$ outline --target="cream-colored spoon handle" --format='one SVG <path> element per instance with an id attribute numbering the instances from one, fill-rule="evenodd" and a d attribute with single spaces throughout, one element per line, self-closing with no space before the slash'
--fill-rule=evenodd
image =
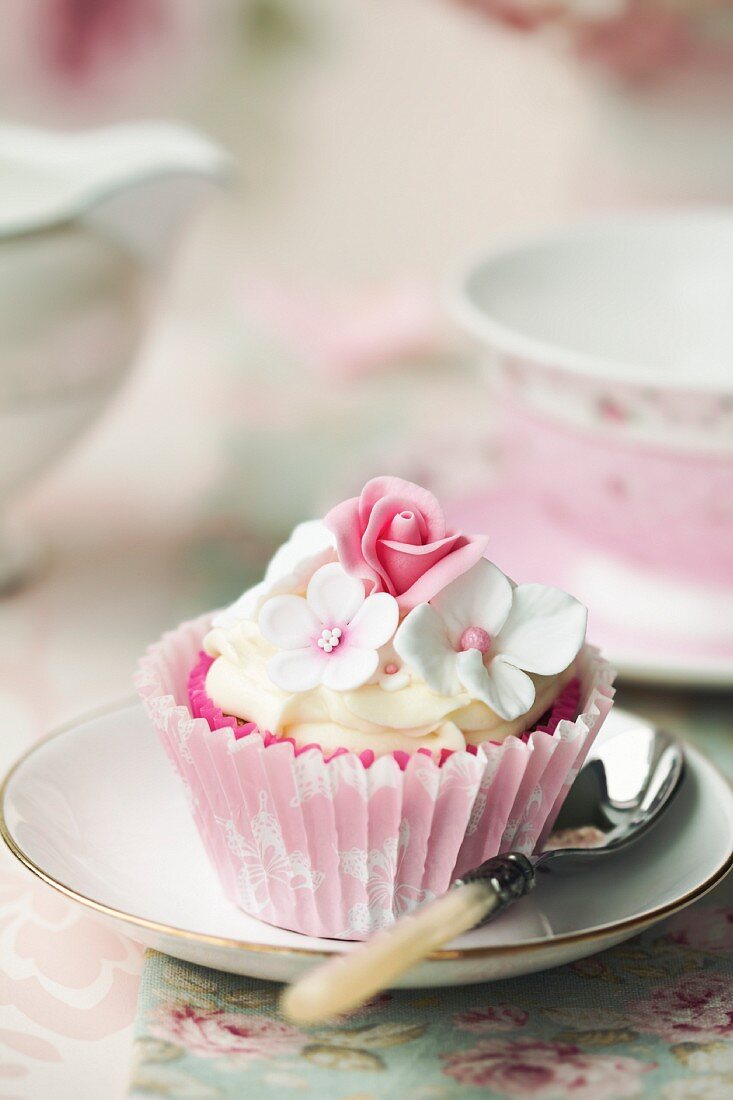
<path id="1" fill-rule="evenodd" d="M 487 883 L 472 882 L 454 888 L 442 897 L 399 921 L 354 950 L 312 970 L 285 991 L 282 1001 L 282 1012 L 292 1021 L 304 1025 L 315 1024 L 354 1009 L 362 1004 L 377 992 L 392 985 L 395 979 L 440 946 L 483 921 L 499 903 L 499 895 Z"/>

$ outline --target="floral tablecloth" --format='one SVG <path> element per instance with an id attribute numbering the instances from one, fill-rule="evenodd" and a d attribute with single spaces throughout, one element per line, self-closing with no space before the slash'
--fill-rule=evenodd
<path id="1" fill-rule="evenodd" d="M 675 916 L 668 923 L 603 954 L 526 978 L 460 988 L 387 992 L 356 1014 L 330 1026 L 302 1031 L 284 1021 L 277 1012 L 280 986 L 264 981 L 227 976 L 150 952 L 145 961 L 136 1036 L 131 1095 L 216 1100 L 252 1097 L 282 1100 L 299 1094 L 343 1100 L 437 1100 L 442 1097 L 507 1097 L 540 1100 L 601 1100 L 625 1097 L 703 1098 L 725 1100 L 733 1094 L 733 912 L 720 897 Z"/>

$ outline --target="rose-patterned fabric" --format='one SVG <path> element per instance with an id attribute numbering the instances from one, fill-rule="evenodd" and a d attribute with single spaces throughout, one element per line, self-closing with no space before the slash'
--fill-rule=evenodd
<path id="1" fill-rule="evenodd" d="M 426 1100 L 488 1098 L 521 1100 L 619 1100 L 626 1097 L 725 1100 L 733 1094 L 733 883 L 730 879 L 715 895 L 647 933 L 605 953 L 557 969 L 519 979 L 451 989 L 387 992 L 358 1012 L 327 1026 L 304 1030 L 286 1023 L 278 1013 L 280 985 L 218 973 L 150 952 L 144 964 L 130 1095 L 217 1100 L 251 1097 L 285 1100 L 298 1095 L 348 1100 Z"/>

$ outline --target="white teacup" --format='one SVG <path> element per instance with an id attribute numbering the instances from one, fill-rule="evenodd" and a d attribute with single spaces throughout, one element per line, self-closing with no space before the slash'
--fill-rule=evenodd
<path id="1" fill-rule="evenodd" d="M 0 125 L 0 591 L 21 579 L 29 565 L 29 544 L 5 526 L 3 515 L 8 501 L 71 446 L 105 406 L 122 381 L 141 343 L 149 311 L 150 289 L 178 231 L 193 206 L 228 167 L 225 155 L 198 134 L 173 124 L 148 122 L 75 133 L 59 133 L 9 125 Z"/>

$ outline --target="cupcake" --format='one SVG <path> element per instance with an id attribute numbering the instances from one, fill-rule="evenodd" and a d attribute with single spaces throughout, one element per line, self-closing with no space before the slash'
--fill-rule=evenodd
<path id="1" fill-rule="evenodd" d="M 529 853 L 541 845 L 575 776 L 611 705 L 613 674 L 596 650 L 585 644 L 587 610 L 575 599 L 557 588 L 513 582 L 485 557 L 488 538 L 450 530 L 434 495 L 414 483 L 382 476 L 319 520 L 301 524 L 273 557 L 262 581 L 224 611 L 184 624 L 149 649 L 139 666 L 135 682 L 184 787 L 205 848 L 229 897 L 251 916 L 313 936 L 362 939 L 447 889 L 452 880 L 496 853 L 513 850 Z"/>

